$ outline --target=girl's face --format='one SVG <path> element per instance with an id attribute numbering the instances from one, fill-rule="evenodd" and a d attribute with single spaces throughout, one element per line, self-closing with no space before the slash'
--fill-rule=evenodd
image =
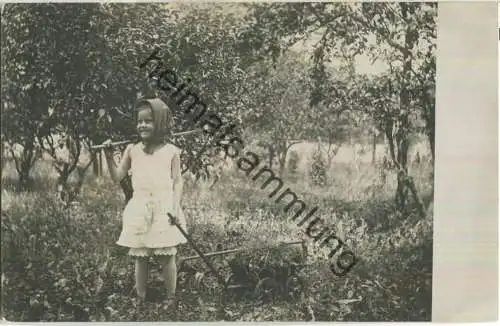
<path id="1" fill-rule="evenodd" d="M 137 130 L 141 139 L 144 140 L 150 140 L 154 137 L 155 131 L 152 112 L 151 108 L 147 106 L 139 107 L 138 111 Z"/>

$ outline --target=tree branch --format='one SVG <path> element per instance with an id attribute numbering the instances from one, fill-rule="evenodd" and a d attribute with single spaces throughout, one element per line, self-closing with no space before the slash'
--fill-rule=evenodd
<path id="1" fill-rule="evenodd" d="M 297 140 L 299 141 L 289 141 L 291 142 L 287 145 L 286 150 L 288 151 L 292 146 L 296 144 L 304 142 L 301 140 Z"/>
<path id="2" fill-rule="evenodd" d="M 397 43 L 390 38 L 390 36 L 383 32 L 376 26 L 374 25 L 370 22 L 359 17 L 355 15 L 352 16 L 353 20 L 354 20 L 361 24 L 366 28 L 370 30 L 375 30 L 379 33 L 376 34 L 379 35 L 383 37 L 387 44 L 398 50 L 404 54 L 411 56 L 413 56 L 411 52 L 403 46 Z"/>
<path id="3" fill-rule="evenodd" d="M 11 153 L 11 155 L 15 163 L 15 166 L 18 173 L 19 175 L 21 172 L 20 163 L 18 159 L 16 158 L 15 153 L 13 149 L 11 144 L 8 146 L 10 147 L 9 149 Z"/>

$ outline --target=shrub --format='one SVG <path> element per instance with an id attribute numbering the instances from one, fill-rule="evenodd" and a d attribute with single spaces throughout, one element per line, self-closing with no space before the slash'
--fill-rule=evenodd
<path id="1" fill-rule="evenodd" d="M 297 152 L 295 151 L 291 151 L 288 163 L 288 171 L 293 174 L 297 173 L 300 158 Z"/>
<path id="2" fill-rule="evenodd" d="M 327 164 L 325 159 L 319 148 L 313 152 L 312 158 L 312 162 L 310 170 L 310 178 L 314 185 L 322 186 L 326 186 L 327 172 L 326 174 L 327 168 Z"/>
<path id="3" fill-rule="evenodd" d="M 115 282 L 123 277 L 113 262 L 113 258 L 107 248 L 112 247 L 115 238 L 116 222 L 101 211 L 99 215 L 91 215 L 84 211 L 79 212 L 79 219 L 73 219 L 70 212 L 59 205 L 56 196 L 49 194 L 37 194 L 33 199 L 37 205 L 12 204 L 7 213 L 3 211 L 2 222 L 2 260 L 3 274 L 5 281 L 2 293 L 4 305 L 7 319 L 21 321 L 91 321 L 91 317 L 97 320 L 105 320 L 104 306 L 110 293 L 123 291 L 125 283 Z M 77 242 L 74 235 L 78 235 Z"/>

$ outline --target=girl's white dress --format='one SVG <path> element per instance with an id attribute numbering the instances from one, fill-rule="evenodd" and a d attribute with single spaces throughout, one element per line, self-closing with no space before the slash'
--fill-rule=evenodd
<path id="1" fill-rule="evenodd" d="M 146 154 L 142 148 L 142 144 L 137 144 L 130 149 L 133 196 L 126 206 L 123 213 L 123 225 L 121 235 L 116 244 L 131 248 L 130 254 L 139 256 L 158 255 L 168 255 L 176 253 L 176 245 L 187 242 L 178 228 L 169 222 L 168 212 L 177 217 L 180 225 L 186 230 L 186 220 L 181 208 L 174 206 L 172 170 L 171 164 L 174 153 L 180 155 L 180 149 L 171 144 L 166 144 L 152 154 Z"/>

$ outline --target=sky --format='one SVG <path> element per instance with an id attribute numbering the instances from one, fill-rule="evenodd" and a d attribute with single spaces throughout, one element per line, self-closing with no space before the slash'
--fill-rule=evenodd
<path id="1" fill-rule="evenodd" d="M 354 65 L 357 73 L 364 74 L 379 74 L 387 70 L 388 66 L 381 61 L 377 61 L 373 63 L 370 62 L 370 58 L 365 54 L 361 54 L 356 56 Z M 292 49 L 299 51 L 305 51 L 308 55 L 312 52 L 314 44 L 318 41 L 321 35 L 313 35 L 307 43 L 309 44 L 300 45 L 302 44 L 296 44 Z M 335 67 L 341 66 L 343 64 L 341 60 L 333 58 L 331 65 Z M 369 41 L 374 43 L 376 38 L 372 37 L 372 38 L 368 37 Z"/>

